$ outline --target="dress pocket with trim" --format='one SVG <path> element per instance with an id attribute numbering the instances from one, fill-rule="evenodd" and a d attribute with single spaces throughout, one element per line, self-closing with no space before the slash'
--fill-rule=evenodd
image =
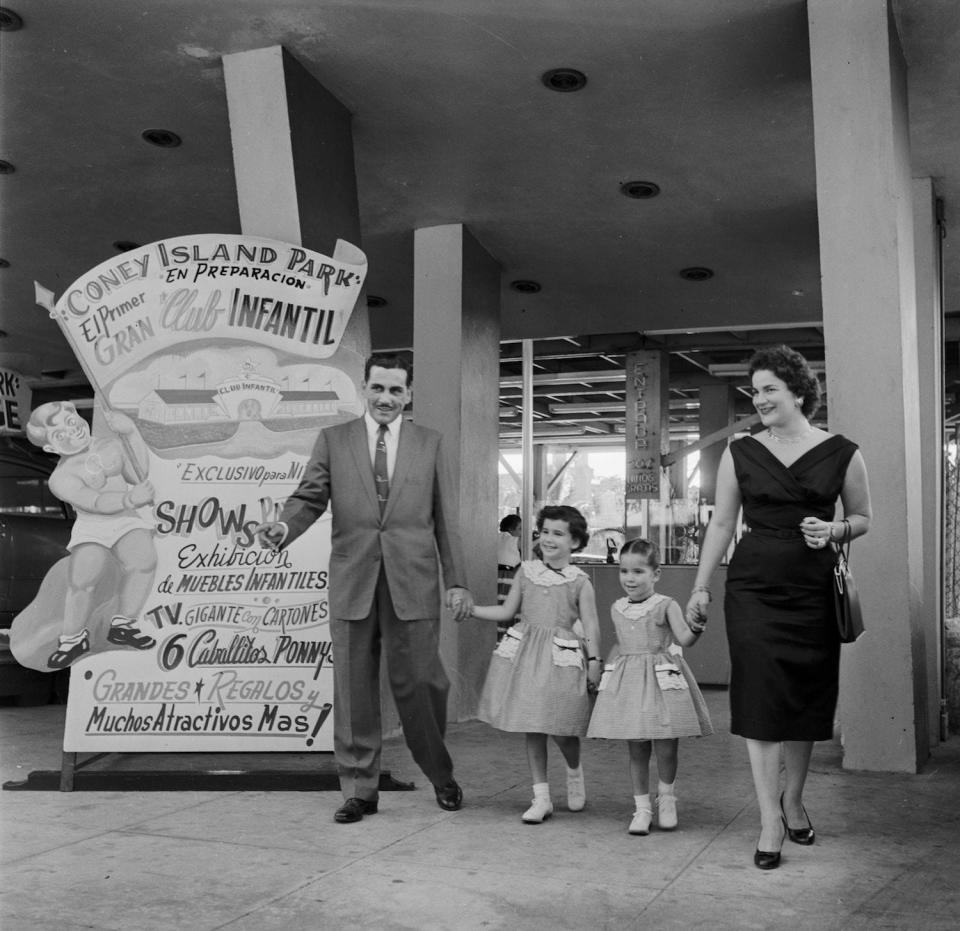
<path id="1" fill-rule="evenodd" d="M 658 685 L 661 691 L 672 690 L 687 690 L 689 687 L 680 669 L 676 664 L 666 662 L 655 664 L 654 668 Z"/>
<path id="2" fill-rule="evenodd" d="M 552 646 L 553 665 L 560 667 L 573 667 L 583 669 L 584 663 L 583 648 L 580 640 L 564 638 L 559 636 L 554 636 Z"/>
<path id="3" fill-rule="evenodd" d="M 605 664 L 597 690 L 598 692 L 603 691 L 608 687 L 613 671 L 615 668 L 615 664 Z"/>
<path id="4" fill-rule="evenodd" d="M 494 655 L 512 661 L 516 656 L 524 635 L 522 630 L 520 630 L 516 627 L 511 627 L 506 629 L 498 645 L 494 651 Z"/>

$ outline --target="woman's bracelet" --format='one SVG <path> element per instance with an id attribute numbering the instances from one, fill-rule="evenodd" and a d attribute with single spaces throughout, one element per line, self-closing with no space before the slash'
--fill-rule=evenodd
<path id="1" fill-rule="evenodd" d="M 696 585 L 691 589 L 691 594 L 700 593 L 698 592 L 706 593 L 709 601 L 712 601 L 712 594 L 711 590 L 708 586 L 704 585 Z"/>

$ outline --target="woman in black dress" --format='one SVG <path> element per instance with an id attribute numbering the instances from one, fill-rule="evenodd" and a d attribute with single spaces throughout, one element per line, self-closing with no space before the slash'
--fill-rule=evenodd
<path id="1" fill-rule="evenodd" d="M 753 861 L 761 869 L 777 868 L 784 836 L 799 844 L 813 844 L 815 834 L 801 799 L 814 741 L 832 739 L 838 688 L 840 645 L 833 605 L 832 574 L 836 556 L 830 542 L 841 539 L 845 523 L 834 518 L 838 497 L 853 538 L 869 530 L 871 508 L 865 463 L 855 443 L 812 426 L 808 420 L 820 405 L 820 385 L 803 356 L 783 345 L 756 352 L 749 365 L 755 402 L 764 430 L 733 442 L 723 454 L 718 470 L 715 512 L 705 535 L 698 573 L 687 608 L 687 621 L 695 628 L 706 622 L 710 594 L 709 581 L 731 541 L 742 505 L 746 528 L 728 567 L 724 606 L 731 661 L 730 701 L 732 733 L 745 737 L 761 816 L 761 833 Z M 779 785 L 781 755 L 785 776 L 782 792 Z"/>

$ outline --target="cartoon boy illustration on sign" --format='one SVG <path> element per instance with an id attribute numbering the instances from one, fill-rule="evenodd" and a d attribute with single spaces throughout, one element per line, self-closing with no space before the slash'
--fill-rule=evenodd
<path id="1" fill-rule="evenodd" d="M 116 611 L 110 623 L 106 639 L 110 644 L 144 650 L 154 647 L 155 639 L 140 631 L 135 623 L 150 591 L 157 563 L 153 524 L 136 510 L 154 500 L 154 487 L 145 477 L 149 464 L 148 450 L 130 417 L 103 407 L 104 420 L 116 436 L 94 439 L 87 424 L 71 402 L 49 402 L 33 410 L 25 430 L 32 443 L 61 457 L 48 481 L 52 493 L 75 509 L 77 515 L 68 547 L 66 602 L 58 645 L 46 661 L 50 669 L 66 668 L 90 650 L 89 620 L 97 605 L 93 604 L 94 589 L 114 558 L 121 567 Z"/>

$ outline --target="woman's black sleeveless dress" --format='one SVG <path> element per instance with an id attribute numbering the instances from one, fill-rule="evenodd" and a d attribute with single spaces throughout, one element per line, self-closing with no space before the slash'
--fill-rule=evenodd
<path id="1" fill-rule="evenodd" d="M 838 688 L 840 645 L 833 603 L 832 573 L 836 558 L 833 546 L 813 550 L 805 544 L 798 525 L 806 515 L 832 521 L 849 462 L 858 446 L 836 434 L 801 455 L 790 467 L 784 466 L 761 442 L 749 436 L 730 445 L 742 502 L 744 522 L 749 528 L 738 543 L 728 568 L 724 608 L 731 663 L 730 701 L 732 734 L 764 741 L 810 741 L 832 739 Z"/>

